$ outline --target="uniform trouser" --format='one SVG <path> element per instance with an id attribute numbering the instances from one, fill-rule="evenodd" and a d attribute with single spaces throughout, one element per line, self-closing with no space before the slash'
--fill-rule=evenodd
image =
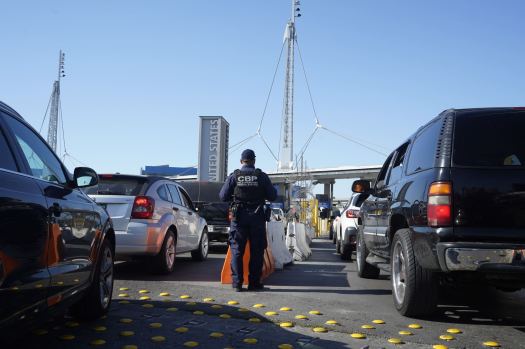
<path id="1" fill-rule="evenodd" d="M 249 239 L 250 243 L 249 278 L 249 284 L 256 284 L 260 282 L 263 264 L 264 252 L 267 246 L 266 229 L 266 222 L 262 208 L 256 212 L 252 209 L 240 209 L 236 220 L 231 222 L 229 241 L 231 253 L 231 263 L 232 279 L 233 285 L 239 285 L 243 283 L 243 259 L 246 243 Z"/>

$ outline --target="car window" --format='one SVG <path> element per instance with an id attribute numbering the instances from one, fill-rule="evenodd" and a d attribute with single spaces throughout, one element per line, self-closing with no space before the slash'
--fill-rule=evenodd
<path id="1" fill-rule="evenodd" d="M 22 123 L 11 116 L 7 116 L 6 121 L 13 132 L 16 140 L 20 146 L 24 156 L 28 163 L 33 176 L 52 182 L 63 184 L 67 182 L 65 175 L 60 162 L 44 141 L 39 137 L 30 129 Z"/>
<path id="2" fill-rule="evenodd" d="M 171 197 L 169 197 L 169 194 L 167 188 L 166 190 L 166 185 L 162 184 L 164 185 L 159 186 L 158 190 L 157 188 L 157 193 L 161 199 L 167 201 L 171 201 Z"/>
<path id="3" fill-rule="evenodd" d="M 147 181 L 146 178 L 142 178 L 122 177 L 103 174 L 105 175 L 99 175 L 99 181 L 97 185 L 92 187 L 86 188 L 85 191 L 87 194 L 110 195 L 135 196 L 140 195 Z"/>
<path id="4" fill-rule="evenodd" d="M 395 153 L 393 153 L 389 155 L 380 171 L 376 180 L 376 185 L 375 183 L 376 188 L 378 188 L 383 187 L 385 183 L 385 179 L 387 175 L 392 158 L 394 154 Z"/>
<path id="5" fill-rule="evenodd" d="M 222 187 L 223 183 L 221 182 L 215 182 L 193 181 L 184 181 L 179 183 L 179 185 L 184 188 L 190 197 L 193 202 L 220 202 L 219 193 Z"/>
<path id="6" fill-rule="evenodd" d="M 525 127 L 525 112 L 508 112 L 506 113 L 484 115 L 461 115 L 457 116 L 454 129 L 453 164 L 457 166 L 496 167 L 521 168 L 525 167 L 525 138 L 523 134 Z"/>
<path id="7" fill-rule="evenodd" d="M 408 148 L 409 143 L 407 142 L 401 146 L 396 150 L 396 154 L 387 180 L 387 185 L 393 184 L 397 182 L 401 177 L 403 170 L 403 165 L 407 148 Z"/>
<path id="8" fill-rule="evenodd" d="M 437 120 L 424 129 L 417 135 L 411 148 L 407 165 L 407 174 L 408 174 L 432 168 L 434 166 L 436 153 L 437 142 L 441 128 L 441 124 L 440 120 Z"/>
<path id="9" fill-rule="evenodd" d="M 194 207 L 192 202 L 188 195 L 185 191 L 185 190 L 179 187 L 179 190 L 181 194 L 185 206 L 193 210 L 194 210 Z"/>
<path id="10" fill-rule="evenodd" d="M 171 202 L 172 202 L 178 205 L 183 206 L 183 204 L 179 193 L 176 186 L 172 184 L 168 184 L 167 186 L 169 191 L 171 195 Z"/>
<path id="11" fill-rule="evenodd" d="M 8 145 L 4 135 L 2 131 L 0 129 L 0 168 L 2 168 L 14 171 L 18 171 L 17 166 L 12 154 L 11 150 Z"/>

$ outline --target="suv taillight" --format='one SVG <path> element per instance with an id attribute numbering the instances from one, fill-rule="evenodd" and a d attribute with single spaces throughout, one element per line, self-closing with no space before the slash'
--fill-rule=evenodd
<path id="1" fill-rule="evenodd" d="M 428 200 L 427 211 L 428 225 L 433 227 L 440 226 L 450 226 L 452 222 L 452 184 L 449 182 L 435 182 L 430 185 L 428 196 Z"/>
<path id="2" fill-rule="evenodd" d="M 349 218 L 358 218 L 359 211 L 358 210 L 354 210 L 348 209 L 346 212 L 346 217 Z"/>
<path id="3" fill-rule="evenodd" d="M 154 201 L 151 197 L 145 196 L 137 196 L 134 201 L 133 207 L 132 209 L 131 218 L 144 219 L 150 219 L 153 217 L 154 207 Z"/>

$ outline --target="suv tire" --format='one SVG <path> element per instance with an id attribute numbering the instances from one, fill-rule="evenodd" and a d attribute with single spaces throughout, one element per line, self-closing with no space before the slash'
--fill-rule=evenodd
<path id="1" fill-rule="evenodd" d="M 209 241 L 207 229 L 205 228 L 202 233 L 198 248 L 196 250 L 192 251 L 191 252 L 192 259 L 196 261 L 203 261 L 207 259 L 209 247 Z"/>
<path id="2" fill-rule="evenodd" d="M 92 283 L 83 298 L 79 300 L 76 304 L 72 306 L 70 311 L 72 315 L 80 319 L 87 320 L 94 320 L 104 315 L 108 312 L 111 302 L 113 289 L 114 273 L 114 252 L 108 239 L 105 237 L 101 245 Z"/>
<path id="3" fill-rule="evenodd" d="M 366 262 L 366 259 L 369 253 L 369 252 L 364 241 L 363 230 L 362 226 L 359 226 L 357 235 L 356 250 L 356 256 L 357 268 L 358 276 L 362 278 L 373 279 L 377 279 L 380 274 L 380 269 Z"/>
<path id="4" fill-rule="evenodd" d="M 436 310 L 438 291 L 438 286 L 436 274 L 421 267 L 417 261 L 414 254 L 412 241 L 409 229 L 401 229 L 396 232 L 392 243 L 391 258 L 391 273 L 392 291 L 395 307 L 401 315 L 412 317 L 417 316 L 423 316 L 432 314 Z"/>
<path id="5" fill-rule="evenodd" d="M 174 232 L 171 230 L 167 230 L 162 246 L 159 252 L 153 259 L 153 263 L 155 272 L 162 274 L 168 274 L 172 272 L 174 268 L 175 261 L 176 255 L 176 243 L 177 241 Z"/>
<path id="6" fill-rule="evenodd" d="M 341 249 L 341 258 L 342 260 L 351 261 L 352 259 L 352 249 L 350 245 L 348 245 L 342 244 Z"/>

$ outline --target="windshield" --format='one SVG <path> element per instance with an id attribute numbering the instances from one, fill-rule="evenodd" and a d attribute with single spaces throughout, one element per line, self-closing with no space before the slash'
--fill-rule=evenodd
<path id="1" fill-rule="evenodd" d="M 98 185 L 92 187 L 86 188 L 85 193 L 92 195 L 116 195 L 131 196 L 135 196 L 140 194 L 143 188 L 146 183 L 146 179 L 140 178 L 100 178 Z"/>
<path id="2" fill-rule="evenodd" d="M 485 115 L 479 115 L 471 114 L 458 116 L 455 123 L 454 147 L 453 160 L 455 166 L 492 167 L 524 168 L 525 163 L 525 112 L 516 112 L 518 111 Z"/>
<path id="3" fill-rule="evenodd" d="M 223 183 L 221 182 L 215 182 L 193 181 L 189 181 L 185 182 L 178 182 L 188 193 L 193 202 L 220 202 L 219 193 L 222 187 Z"/>

